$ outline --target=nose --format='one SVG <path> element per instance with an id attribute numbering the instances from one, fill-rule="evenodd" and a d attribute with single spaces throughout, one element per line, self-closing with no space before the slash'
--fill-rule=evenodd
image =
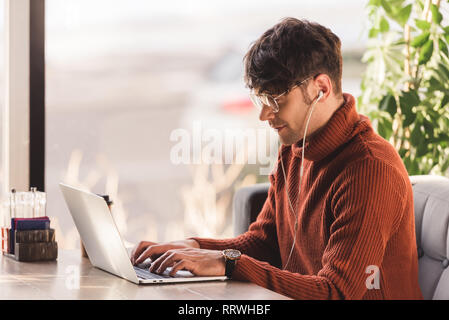
<path id="1" fill-rule="evenodd" d="M 261 121 L 272 120 L 274 119 L 275 115 L 272 108 L 267 106 L 263 106 L 263 107 L 260 113 L 259 118 Z"/>

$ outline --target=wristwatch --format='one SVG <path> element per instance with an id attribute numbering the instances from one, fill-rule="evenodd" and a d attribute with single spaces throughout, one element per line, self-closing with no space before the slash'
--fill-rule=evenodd
<path id="1" fill-rule="evenodd" d="M 225 259 L 225 264 L 226 262 L 225 269 L 225 275 L 229 278 L 231 278 L 235 265 L 237 260 L 239 260 L 241 256 L 241 252 L 239 250 L 233 249 L 226 249 L 222 251 L 222 252 Z"/>

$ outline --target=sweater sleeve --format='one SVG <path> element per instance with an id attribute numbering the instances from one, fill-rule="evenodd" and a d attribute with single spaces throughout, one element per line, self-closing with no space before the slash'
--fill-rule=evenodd
<path id="1" fill-rule="evenodd" d="M 366 269 L 371 266 L 377 266 L 380 271 L 380 279 L 382 279 L 382 266 L 383 257 L 388 240 L 397 228 L 401 219 L 405 201 L 403 193 L 406 183 L 397 170 L 377 160 L 365 159 L 344 170 L 334 182 L 331 198 L 332 208 L 335 219 L 330 227 L 330 236 L 322 258 L 322 269 L 315 275 L 304 275 L 279 269 L 245 255 L 237 263 L 233 275 L 233 279 L 248 280 L 259 285 L 296 299 L 361 299 L 367 291 L 367 280 L 370 274 Z"/>
<path id="2" fill-rule="evenodd" d="M 210 239 L 193 237 L 192 239 L 196 240 L 202 249 L 222 250 L 230 248 L 239 250 L 241 252 L 258 260 L 265 261 L 273 265 L 280 266 L 280 256 L 277 238 L 275 213 L 274 209 L 275 205 L 275 196 L 274 179 L 270 174 L 270 180 L 271 184 L 268 192 L 268 196 L 260 213 L 256 221 L 251 224 L 248 231 L 241 235 L 231 239 Z"/>

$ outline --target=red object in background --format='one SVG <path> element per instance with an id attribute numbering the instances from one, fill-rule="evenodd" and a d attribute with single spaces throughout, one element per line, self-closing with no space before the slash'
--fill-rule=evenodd
<path id="1" fill-rule="evenodd" d="M 246 113 L 250 111 L 254 108 L 253 104 L 249 98 L 243 98 L 241 99 L 237 99 L 229 101 L 225 101 L 222 105 L 222 109 L 228 112 L 237 113 Z"/>
<path id="2" fill-rule="evenodd" d="M 9 229 L 5 227 L 2 227 L 1 230 L 1 242 L 2 240 L 1 251 L 4 252 L 8 252 L 8 247 L 9 249 L 8 242 Z"/>

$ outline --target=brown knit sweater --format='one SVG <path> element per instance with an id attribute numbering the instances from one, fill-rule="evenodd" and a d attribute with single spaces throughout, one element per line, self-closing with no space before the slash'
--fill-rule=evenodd
<path id="1" fill-rule="evenodd" d="M 306 142 L 302 191 L 298 200 L 299 169 L 301 160 L 302 140 L 291 146 L 281 146 L 280 151 L 286 171 L 287 181 L 285 185 L 280 162 L 270 177 L 271 184 L 266 201 L 256 221 L 252 224 L 247 232 L 235 238 L 219 240 L 196 238 L 201 248 L 218 250 L 233 248 L 240 250 L 242 255 L 233 272 L 233 279 L 249 281 L 296 299 L 423 299 L 418 282 L 418 263 L 415 233 L 413 195 L 407 172 L 396 150 L 374 131 L 368 118 L 357 113 L 353 96 L 344 93 L 345 103 L 334 113 L 329 121 L 319 132 Z M 294 235 L 294 218 L 289 208 L 286 191 L 290 196 L 293 206 L 298 212 L 299 221 L 296 246 L 286 270 L 282 270 L 288 258 Z M 378 266 L 379 288 L 366 285 L 376 283 L 368 278 Z"/>

